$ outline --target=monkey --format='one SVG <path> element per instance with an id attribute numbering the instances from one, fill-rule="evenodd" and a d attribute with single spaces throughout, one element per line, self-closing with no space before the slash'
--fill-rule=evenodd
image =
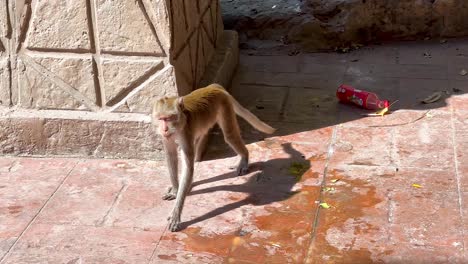
<path id="1" fill-rule="evenodd" d="M 161 136 L 171 182 L 171 186 L 161 199 L 168 200 L 175 200 L 175 205 L 168 219 L 169 223 L 169 230 L 173 232 L 178 231 L 180 224 L 181 214 L 186 195 L 190 192 L 194 170 L 194 161 L 201 161 L 202 147 L 206 140 L 208 131 L 216 124 L 221 128 L 225 140 L 240 157 L 237 167 L 237 175 L 245 175 L 248 171 L 249 153 L 241 136 L 236 114 L 242 117 L 258 130 L 267 134 L 275 133 L 275 129 L 262 121 L 247 109 L 243 107 L 219 84 L 213 84 L 197 89 L 184 96 L 161 97 L 155 100 L 151 116 L 156 132 Z M 178 177 L 178 147 L 180 149 L 182 163 L 181 178 Z"/>

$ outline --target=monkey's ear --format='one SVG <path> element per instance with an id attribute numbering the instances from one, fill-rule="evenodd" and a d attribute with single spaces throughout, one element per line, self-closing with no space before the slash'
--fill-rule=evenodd
<path id="1" fill-rule="evenodd" d="M 177 103 L 181 110 L 185 110 L 184 104 L 183 97 L 179 97 L 177 100 Z"/>

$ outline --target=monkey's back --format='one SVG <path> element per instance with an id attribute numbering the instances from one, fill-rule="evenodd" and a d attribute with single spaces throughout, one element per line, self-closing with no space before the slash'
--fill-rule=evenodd
<path id="1" fill-rule="evenodd" d="M 205 126 L 207 130 L 216 123 L 218 115 L 225 112 L 226 108 L 232 109 L 232 106 L 229 100 L 229 96 L 222 87 L 216 84 L 213 84 L 206 87 L 195 90 L 183 97 L 183 104 L 188 120 L 189 125 L 195 130 L 205 134 Z"/>
<path id="2" fill-rule="evenodd" d="M 206 87 L 197 89 L 193 91 L 189 94 L 183 97 L 183 103 L 185 109 L 192 113 L 197 112 L 204 111 L 208 109 L 213 108 L 213 104 L 215 104 L 219 101 L 227 97 L 226 93 L 223 89 L 216 85 L 211 85 Z"/>

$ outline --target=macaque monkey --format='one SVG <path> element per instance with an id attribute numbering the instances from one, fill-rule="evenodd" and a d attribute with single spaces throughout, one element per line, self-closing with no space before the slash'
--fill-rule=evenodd
<path id="1" fill-rule="evenodd" d="M 208 131 L 217 123 L 223 132 L 225 140 L 240 157 L 237 167 L 237 175 L 247 174 L 249 153 L 241 137 L 236 114 L 248 121 L 254 127 L 260 131 L 271 135 L 276 130 L 260 120 L 248 110 L 243 107 L 221 86 L 217 84 L 213 84 L 206 87 L 195 90 L 189 94 L 182 97 L 164 97 L 157 100 L 154 104 L 152 114 L 153 123 L 157 128 L 157 132 L 161 135 L 172 185 L 162 199 L 167 200 L 176 199 L 174 208 L 169 218 L 169 229 L 174 232 L 179 229 L 181 214 L 185 198 L 190 191 L 193 178 L 194 162 L 201 159 L 202 146 L 207 136 Z M 180 178 L 178 178 L 178 147 L 180 147 L 183 167 Z"/>

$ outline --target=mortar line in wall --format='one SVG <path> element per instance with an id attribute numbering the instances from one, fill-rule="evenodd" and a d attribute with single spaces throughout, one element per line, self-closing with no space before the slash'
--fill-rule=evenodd
<path id="1" fill-rule="evenodd" d="M 27 47 L 29 42 L 29 35 L 27 31 L 31 28 L 33 19 L 37 12 L 37 3 L 33 5 L 33 0 L 31 0 L 30 3 L 31 13 L 28 21 L 28 25 L 25 28 L 26 32 L 24 32 L 24 39 L 22 44 L 21 42 L 21 45 L 17 43 L 16 48 L 16 49 L 18 53 L 22 53 L 27 49 L 24 47 Z M 15 28 L 17 28 L 16 25 L 16 20 L 17 22 L 16 16 L 14 20 L 15 22 Z"/>
<path id="2" fill-rule="evenodd" d="M 16 42 L 15 49 L 17 53 L 24 49 L 22 45 L 26 43 L 27 31 L 28 33 L 30 26 L 31 28 L 33 13 L 34 15 L 32 8 L 32 1 L 28 2 L 25 2 L 24 7 L 23 5 L 22 15 L 25 19 L 27 21 L 26 25 L 23 26 L 25 27 L 21 27 L 21 23 L 19 29 L 20 31 Z"/>
<path id="3" fill-rule="evenodd" d="M 14 93 L 16 93 L 16 103 L 18 106 L 21 102 L 20 89 L 18 74 L 16 69 L 18 65 L 18 56 L 12 51 L 16 50 L 17 42 L 16 36 L 14 36 L 13 28 L 17 28 L 17 19 L 16 15 L 15 8 L 16 1 L 7 1 L 7 7 L 6 7 L 10 21 L 9 22 L 9 34 L 10 38 L 8 38 L 8 53 L 10 69 L 10 92 L 11 100 L 10 104 L 14 105 L 13 99 L 15 98 Z"/>
<path id="4" fill-rule="evenodd" d="M 160 54 L 165 57 L 167 56 L 167 55 L 160 40 L 159 39 L 155 25 L 153 22 L 153 21 L 149 15 L 148 11 L 147 6 L 152 6 L 146 1 L 142 0 L 138 0 L 139 7 L 148 23 L 151 31 L 153 34 L 156 40 L 156 42 L 159 46 L 163 54 Z"/>
<path id="5" fill-rule="evenodd" d="M 102 66 L 101 55 L 101 50 L 99 38 L 99 32 L 98 30 L 96 0 L 88 0 L 90 20 L 89 27 L 90 25 L 90 32 L 92 32 L 92 43 L 94 47 L 94 53 L 92 57 L 95 62 L 96 66 L 97 83 L 94 84 L 97 86 L 97 91 L 99 92 L 99 96 L 101 100 L 100 103 L 101 107 L 105 107 L 105 97 L 106 99 L 104 88 L 104 83 Z"/>
<path id="6" fill-rule="evenodd" d="M 84 52 L 77 50 L 67 50 L 45 49 L 41 50 L 35 49 L 29 49 L 25 50 L 23 54 L 35 58 L 57 58 L 80 59 L 88 59 L 94 54 L 89 51 Z M 129 53 L 116 53 L 110 52 L 108 53 L 101 53 L 101 59 L 110 60 L 124 61 L 135 62 L 158 62 L 163 60 L 163 57 L 159 57 L 158 54 L 146 54 L 127 52 Z"/>
<path id="7" fill-rule="evenodd" d="M 105 110 L 108 112 L 112 112 L 123 104 L 130 98 L 132 97 L 144 88 L 147 84 L 151 82 L 163 74 L 170 69 L 174 68 L 171 64 L 167 64 L 165 67 L 160 70 L 155 72 L 154 74 L 150 76 L 144 81 L 127 94 L 124 98 L 120 101 L 116 103 L 111 107 L 109 107 Z"/>

